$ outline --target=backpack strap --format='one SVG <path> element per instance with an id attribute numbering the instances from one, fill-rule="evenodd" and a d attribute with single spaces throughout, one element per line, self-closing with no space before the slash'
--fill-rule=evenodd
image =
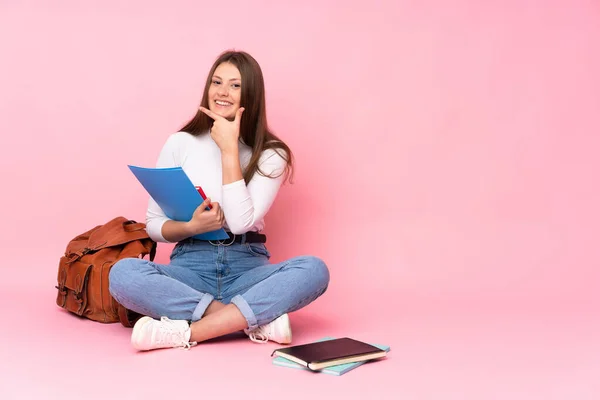
<path id="1" fill-rule="evenodd" d="M 132 325 L 127 316 L 127 309 L 119 303 L 118 308 L 118 313 L 119 319 L 122 325 L 126 327 L 132 327 Z"/>
<path id="2" fill-rule="evenodd" d="M 125 327 L 132 328 L 135 324 L 142 316 L 142 315 L 135 312 L 127 309 L 119 303 L 118 310 L 118 314 L 120 323 Z"/>
<path id="3" fill-rule="evenodd" d="M 149 254 L 149 259 L 151 262 L 154 261 L 155 255 L 156 255 L 157 247 L 157 243 L 153 241 L 152 240 L 152 245 Z"/>
<path id="4" fill-rule="evenodd" d="M 142 230 L 144 230 L 146 226 L 144 223 L 139 223 L 132 220 L 128 220 L 128 221 L 123 222 L 123 229 L 127 232 L 132 232 Z"/>
<path id="5" fill-rule="evenodd" d="M 96 251 L 104 248 L 122 245 L 131 241 L 149 239 L 149 237 L 145 229 L 145 224 L 136 222 L 132 220 L 128 220 L 123 217 L 118 217 L 101 226 L 90 234 L 86 248 L 87 247 L 92 251 Z"/>

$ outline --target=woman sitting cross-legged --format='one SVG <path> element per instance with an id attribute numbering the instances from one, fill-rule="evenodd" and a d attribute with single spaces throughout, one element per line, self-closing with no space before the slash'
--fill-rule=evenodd
<path id="1" fill-rule="evenodd" d="M 169 136 L 158 157 L 157 168 L 181 167 L 194 184 L 203 188 L 209 198 L 196 209 L 190 221 L 176 221 L 169 219 L 153 199 L 149 200 L 146 223 L 147 232 L 154 241 L 175 243 L 168 266 L 136 258 L 121 259 L 110 271 L 110 292 L 121 305 L 146 316 L 138 320 L 132 331 L 131 342 L 134 348 L 141 350 L 176 347 L 190 347 L 206 340 L 242 330 L 255 342 L 272 341 L 283 344 L 291 344 L 292 334 L 288 314 L 311 303 L 325 292 L 329 283 L 329 271 L 324 262 L 313 256 L 300 256 L 275 264 L 269 263 L 270 253 L 265 245 L 264 218 L 274 201 L 281 185 L 291 172 L 292 154 L 288 146 L 269 131 L 266 118 L 264 81 L 260 67 L 254 58 L 244 52 L 229 51 L 222 54 L 215 62 L 209 73 L 199 109 L 196 114 L 180 131 Z M 218 241 L 204 241 L 192 237 L 225 227 L 230 239 Z"/>

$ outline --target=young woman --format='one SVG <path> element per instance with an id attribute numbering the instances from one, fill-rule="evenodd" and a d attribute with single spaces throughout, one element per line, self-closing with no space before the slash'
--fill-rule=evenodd
<path id="1" fill-rule="evenodd" d="M 110 273 L 110 293 L 125 307 L 144 315 L 133 327 L 131 342 L 134 348 L 141 350 L 175 347 L 190 347 L 205 340 L 242 330 L 255 342 L 272 341 L 283 344 L 291 344 L 292 334 L 288 314 L 309 304 L 325 292 L 329 282 L 329 272 L 324 262 L 313 256 L 296 257 L 277 264 L 270 264 L 265 235 L 260 233 L 264 226 L 264 218 L 272 204 L 282 183 L 292 172 L 292 154 L 288 146 L 269 131 L 266 116 L 264 80 L 261 69 L 255 59 L 245 52 L 227 51 L 217 58 L 208 75 L 200 106 L 195 116 L 179 131 L 168 138 L 158 158 L 157 168 L 182 167 L 195 186 L 201 186 L 208 197 L 188 221 L 169 220 L 156 202 L 150 198 L 146 219 L 148 235 L 156 241 L 176 243 L 167 266 L 136 258 L 123 259 L 114 265 Z M 198 234 L 213 231 L 223 227 L 228 233 L 229 239 L 218 241 L 203 241 L 192 237 Z"/>

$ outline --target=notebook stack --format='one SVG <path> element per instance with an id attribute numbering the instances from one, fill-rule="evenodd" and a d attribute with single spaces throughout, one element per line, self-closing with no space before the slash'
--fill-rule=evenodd
<path id="1" fill-rule="evenodd" d="M 344 374 L 358 367 L 371 360 L 376 360 L 384 358 L 390 350 L 390 346 L 365 343 L 351 338 L 341 338 L 325 337 L 316 342 L 300 345 L 277 349 L 273 353 L 272 363 L 279 366 L 299 369 L 339 376 Z"/>

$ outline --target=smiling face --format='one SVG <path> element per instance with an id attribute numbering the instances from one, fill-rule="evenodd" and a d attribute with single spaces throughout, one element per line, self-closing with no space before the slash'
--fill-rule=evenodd
<path id="1" fill-rule="evenodd" d="M 236 66 L 228 62 L 224 62 L 217 67 L 212 77 L 208 93 L 208 106 L 211 111 L 221 116 L 230 120 L 234 119 L 237 111 L 240 107 L 241 89 L 241 75 Z"/>

